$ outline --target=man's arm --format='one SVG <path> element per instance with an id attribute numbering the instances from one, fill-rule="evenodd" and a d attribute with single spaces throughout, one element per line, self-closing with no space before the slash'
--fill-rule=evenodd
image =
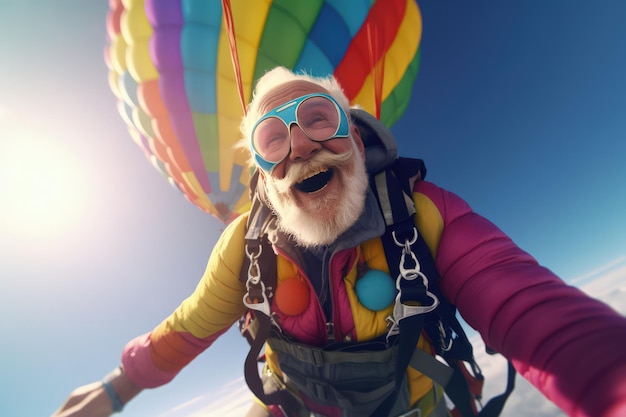
<path id="1" fill-rule="evenodd" d="M 456 307 L 468 324 L 480 332 L 487 345 L 512 360 L 516 370 L 570 416 L 624 416 L 626 411 L 626 357 L 622 350 L 626 342 L 626 319 L 605 304 L 588 296 L 578 289 L 568 285 L 546 268 L 539 265 L 535 259 L 515 245 L 513 241 L 488 220 L 474 213 L 464 201 L 455 195 L 423 181 L 416 186 L 417 191 L 428 198 L 422 198 L 422 212 L 435 213 L 433 222 L 442 233 L 439 241 L 431 240 L 431 245 L 436 248 L 436 263 L 441 276 L 441 291 Z"/>

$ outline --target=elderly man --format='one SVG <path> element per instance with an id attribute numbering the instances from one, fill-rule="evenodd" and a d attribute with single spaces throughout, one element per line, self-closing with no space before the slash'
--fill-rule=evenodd
<path id="1" fill-rule="evenodd" d="M 333 78 L 320 79 L 276 68 L 260 79 L 242 126 L 242 145 L 248 147 L 257 173 L 253 180 L 254 204 L 252 214 L 241 216 L 226 229 L 214 249 L 206 271 L 196 290 L 175 312 L 152 331 L 129 342 L 122 354 L 122 365 L 102 381 L 76 389 L 55 416 L 105 416 L 119 410 L 141 390 L 165 384 L 236 322 L 250 308 L 270 326 L 262 385 L 253 381 L 259 401 L 252 406 L 249 416 L 400 416 L 445 416 L 449 414 L 437 379 L 420 371 L 420 366 L 403 367 L 399 379 L 394 346 L 398 332 L 398 312 L 412 311 L 414 316 L 432 300 L 433 307 L 446 300 L 455 306 L 471 326 L 479 331 L 488 345 L 511 360 L 517 370 L 570 416 L 626 416 L 626 320 L 603 304 L 566 285 L 517 246 L 495 226 L 477 214 L 457 196 L 421 179 L 418 168 L 410 178 L 399 179 L 411 185 L 409 206 L 417 209 L 411 219 L 431 254 L 441 290 L 439 298 L 426 287 L 418 307 L 403 302 L 397 294 L 401 280 L 390 277 L 394 264 L 388 257 L 381 239 L 386 229 L 385 205 L 372 186 L 363 135 L 390 136 L 389 132 L 358 110 L 350 109 L 347 98 Z M 417 327 L 413 347 L 432 358 L 435 342 Z M 250 244 L 256 239 L 270 241 L 262 258 Z M 309 366 L 304 358 L 312 352 L 331 359 Z M 364 352 L 373 359 L 371 363 L 351 359 Z M 418 267 L 411 279 L 420 278 L 427 284 L 428 279 Z M 394 163 L 382 150 L 378 156 L 387 165 Z M 255 271 L 260 270 L 269 281 L 260 281 Z M 380 360 L 391 351 L 390 360 Z M 349 371 L 340 365 L 349 361 Z"/>

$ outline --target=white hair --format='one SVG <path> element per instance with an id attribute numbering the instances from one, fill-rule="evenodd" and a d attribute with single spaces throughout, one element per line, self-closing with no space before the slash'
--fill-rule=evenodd
<path id="1" fill-rule="evenodd" d="M 294 72 L 284 67 L 280 66 L 272 69 L 267 72 L 259 78 L 253 92 L 252 98 L 247 108 L 246 114 L 243 118 L 240 127 L 242 137 L 237 146 L 249 150 L 249 143 L 251 131 L 257 121 L 265 114 L 268 109 L 263 108 L 263 102 L 267 95 L 286 84 L 295 81 L 304 81 L 319 86 L 335 99 L 343 109 L 347 115 L 349 115 L 350 103 L 338 82 L 333 76 L 321 77 L 313 76 L 304 72 Z"/>

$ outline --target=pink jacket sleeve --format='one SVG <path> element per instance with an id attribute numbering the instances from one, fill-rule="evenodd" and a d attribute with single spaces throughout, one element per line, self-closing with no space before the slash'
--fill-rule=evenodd
<path id="1" fill-rule="evenodd" d="M 486 219 L 475 213 L 461 198 L 428 182 L 421 182 L 415 190 L 430 199 L 440 214 L 443 230 L 436 254 L 436 263 L 441 275 L 442 292 L 456 306 L 465 320 L 481 334 L 487 345 L 509 358 L 520 373 L 570 416 L 611 417 L 626 416 L 626 319 L 603 303 L 591 298 L 576 288 L 569 286 L 517 246 L 500 230 Z"/>

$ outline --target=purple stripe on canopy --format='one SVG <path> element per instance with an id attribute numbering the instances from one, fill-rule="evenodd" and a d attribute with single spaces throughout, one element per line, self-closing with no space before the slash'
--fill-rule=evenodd
<path id="1" fill-rule="evenodd" d="M 146 0 L 145 9 L 148 19 L 153 27 L 154 32 L 149 44 L 150 55 L 153 62 L 160 74 L 159 85 L 163 101 L 170 114 L 170 120 L 179 143 L 193 172 L 204 192 L 208 194 L 212 191 L 201 152 L 199 147 L 192 116 L 185 90 L 184 75 L 180 47 L 180 41 L 181 31 L 184 24 L 180 1 Z"/>
<path id="2" fill-rule="evenodd" d="M 159 25 L 175 25 L 182 26 L 183 22 L 182 9 L 179 1 L 145 0 L 145 12 L 147 17 L 153 28 Z"/>

